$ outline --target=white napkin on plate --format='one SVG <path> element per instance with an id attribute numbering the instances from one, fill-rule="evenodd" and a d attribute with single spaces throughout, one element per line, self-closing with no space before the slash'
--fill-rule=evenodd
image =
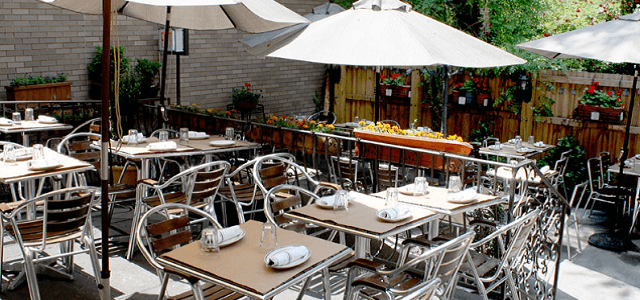
<path id="1" fill-rule="evenodd" d="M 177 143 L 173 141 L 168 141 L 164 142 L 159 142 L 151 143 L 146 147 L 150 150 L 163 150 L 176 149 L 177 147 Z"/>
<path id="2" fill-rule="evenodd" d="M 272 267 L 284 266 L 294 261 L 299 260 L 305 257 L 310 251 L 304 246 L 294 246 L 292 247 L 288 247 L 276 252 L 272 253 L 268 259 L 267 266 Z"/>
<path id="3" fill-rule="evenodd" d="M 126 143 L 127 143 L 133 140 L 133 137 L 130 135 L 125 135 L 122 137 L 122 141 Z M 138 142 L 144 141 L 146 139 L 142 133 L 137 133 L 137 138 Z"/>
<path id="4" fill-rule="evenodd" d="M 49 159 L 43 159 L 39 160 L 33 160 L 28 162 L 28 167 L 38 169 L 43 168 L 47 168 L 57 166 L 61 165 L 59 164 L 61 163 L 57 160 Z"/>
<path id="5" fill-rule="evenodd" d="M 188 133 L 188 137 L 191 138 L 203 138 L 208 136 L 205 132 L 189 131 Z"/>
<path id="6" fill-rule="evenodd" d="M 493 150 L 499 150 L 503 148 L 503 145 L 501 144 L 499 145 L 490 145 L 489 148 Z"/>
<path id="7" fill-rule="evenodd" d="M 316 200 L 316 203 L 323 206 L 332 206 L 335 201 L 335 195 L 330 195 L 332 196 L 325 196 L 320 198 Z"/>
<path id="8" fill-rule="evenodd" d="M 384 219 L 393 219 L 410 214 L 410 211 L 408 207 L 402 206 L 394 206 L 396 207 L 386 208 L 379 211 L 378 216 Z"/>
<path id="9" fill-rule="evenodd" d="M 240 225 L 236 225 L 226 228 L 225 228 L 218 230 L 218 237 L 219 243 L 223 243 L 230 240 L 234 239 L 241 235 L 242 235 L 243 231 L 239 226 Z"/>
<path id="10" fill-rule="evenodd" d="M 57 122 L 57 120 L 56 118 L 44 115 L 39 115 L 38 117 L 38 121 L 47 122 Z"/>
<path id="11" fill-rule="evenodd" d="M 541 141 L 537 141 L 539 142 L 536 142 L 535 141 L 534 146 L 539 147 L 543 147 L 546 145 Z"/>
<path id="12" fill-rule="evenodd" d="M 478 198 L 478 196 L 477 192 L 473 189 L 465 189 L 467 190 L 460 191 L 460 192 L 447 194 L 447 199 L 449 200 L 460 201 L 473 200 Z"/>
<path id="13" fill-rule="evenodd" d="M 14 123 L 13 121 L 7 118 L 2 117 L 1 119 L 0 117 L 0 125 L 13 125 Z"/>
<path id="14" fill-rule="evenodd" d="M 536 150 L 525 147 L 522 147 L 516 152 L 524 153 L 531 152 L 535 151 Z"/>

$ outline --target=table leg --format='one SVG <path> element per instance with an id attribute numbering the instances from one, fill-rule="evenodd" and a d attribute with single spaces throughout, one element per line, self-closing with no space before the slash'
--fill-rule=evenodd
<path id="1" fill-rule="evenodd" d="M 368 239 L 363 237 L 357 236 L 355 238 L 355 257 L 356 259 L 361 258 L 365 258 L 367 253 L 369 252 L 369 246 Z"/>
<path id="2" fill-rule="evenodd" d="M 29 143 L 30 141 L 29 137 L 30 137 L 28 133 L 24 132 L 21 133 L 23 142 L 23 146 L 28 147 L 29 147 Z"/>
<path id="3" fill-rule="evenodd" d="M 324 299 L 327 300 L 331 300 L 331 292 L 330 279 L 330 275 L 327 267 L 324 267 L 322 271 L 323 283 Z"/>

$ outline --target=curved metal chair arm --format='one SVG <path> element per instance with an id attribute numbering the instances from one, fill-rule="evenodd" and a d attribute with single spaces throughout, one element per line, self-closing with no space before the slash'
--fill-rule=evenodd
<path id="1" fill-rule="evenodd" d="M 264 200 L 264 208 L 265 214 L 269 222 L 274 224 L 279 225 L 274 217 L 274 213 L 271 208 L 271 199 L 275 199 L 278 192 L 285 190 L 289 192 L 294 192 L 297 194 L 303 194 L 311 198 L 307 204 L 311 204 L 320 197 L 312 192 L 306 189 L 293 185 L 286 184 L 282 184 L 274 187 L 270 190 L 267 193 Z"/>

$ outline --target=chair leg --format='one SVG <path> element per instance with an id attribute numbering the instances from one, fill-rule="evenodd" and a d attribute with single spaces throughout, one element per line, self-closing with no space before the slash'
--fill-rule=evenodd
<path id="1" fill-rule="evenodd" d="M 33 300 L 40 300 L 40 295 L 36 275 L 34 264 L 33 260 L 35 256 L 35 252 L 26 249 L 23 250 L 24 256 L 24 267 L 27 279 L 30 297 Z"/>
<path id="2" fill-rule="evenodd" d="M 571 241 L 570 237 L 569 226 L 566 225 L 567 224 L 565 220 L 565 226 L 566 243 L 567 253 L 569 261 L 573 260 L 572 259 L 571 252 Z M 564 219 L 566 220 L 567 218 Z M 563 242 L 564 244 L 564 239 Z"/>
<path id="3" fill-rule="evenodd" d="M 201 287 L 198 283 L 198 281 L 190 283 L 191 287 L 193 291 L 194 297 L 195 300 L 204 300 L 204 297 L 203 292 Z"/>
<path id="4" fill-rule="evenodd" d="M 508 284 L 509 284 L 512 295 L 511 294 L 511 299 L 515 300 L 519 300 L 518 290 L 516 286 L 512 276 L 511 271 L 509 268 L 505 268 L 505 274 L 507 278 Z"/>
<path id="5" fill-rule="evenodd" d="M 158 300 L 163 300 L 165 297 L 166 288 L 168 283 L 169 276 L 168 274 L 163 272 L 161 278 L 161 285 L 160 290 L 158 296 Z"/>
<path id="6" fill-rule="evenodd" d="M 635 205 L 634 206 L 633 216 L 629 231 L 629 234 L 631 234 L 636 223 L 638 215 L 639 201 L 636 201 Z M 1 256 L 0 258 L 1 260 Z"/>
<path id="7" fill-rule="evenodd" d="M 140 202 L 136 201 L 137 202 L 135 206 L 133 220 L 133 222 L 131 226 L 130 234 L 128 247 L 126 255 L 126 259 L 129 260 L 131 259 L 135 250 L 136 228 L 138 222 L 142 213 L 142 207 L 143 205 L 140 200 Z"/>
<path id="8" fill-rule="evenodd" d="M 95 247 L 95 242 L 92 240 L 88 239 L 85 237 L 84 241 L 85 243 L 85 247 L 89 247 L 90 253 L 89 253 L 93 268 L 96 284 L 101 284 L 101 269 L 98 258 L 97 251 Z M 108 247 L 108 245 L 103 242 L 103 247 Z"/>

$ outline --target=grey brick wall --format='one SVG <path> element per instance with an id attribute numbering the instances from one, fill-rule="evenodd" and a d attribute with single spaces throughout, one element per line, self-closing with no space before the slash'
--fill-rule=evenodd
<path id="1" fill-rule="evenodd" d="M 183 104 L 195 103 L 203 107 L 223 107 L 230 102 L 232 88 L 241 86 L 246 82 L 263 91 L 265 111 L 280 114 L 310 114 L 314 109 L 313 98 L 317 92 L 321 97 L 324 93 L 325 65 L 266 58 L 258 58 L 246 52 L 244 44 L 239 40 L 250 35 L 234 29 L 214 31 L 190 31 L 190 54 L 181 58 L 181 99 Z M 89 99 L 89 83 L 86 66 L 90 62 L 96 47 L 102 44 L 102 22 L 100 16 L 79 14 L 54 7 L 35 0 L 0 0 L 0 85 L 5 86 L 16 76 L 28 75 L 51 76 L 64 72 L 72 83 L 72 98 L 76 100 Z M 126 49 L 125 54 L 134 61 L 138 58 L 162 61 L 157 39 L 162 26 L 118 15 L 113 22 L 116 26 L 113 30 L 112 44 L 117 42 Z M 302 15 L 310 12 L 313 7 L 326 3 L 326 0 L 277 0 L 282 4 Z M 167 97 L 175 99 L 176 73 L 174 57 L 170 56 L 168 62 L 167 85 Z M 6 100 L 6 92 L 1 88 L 0 100 Z"/>

